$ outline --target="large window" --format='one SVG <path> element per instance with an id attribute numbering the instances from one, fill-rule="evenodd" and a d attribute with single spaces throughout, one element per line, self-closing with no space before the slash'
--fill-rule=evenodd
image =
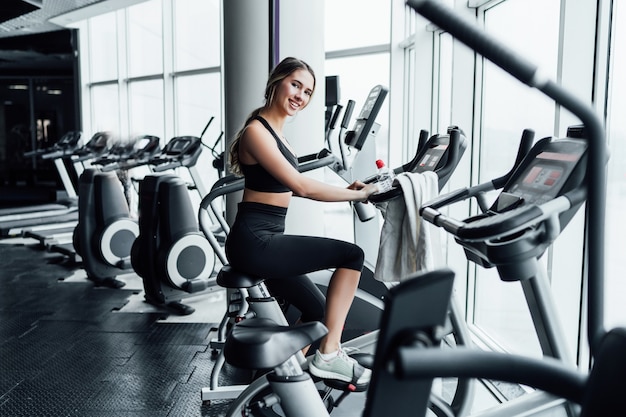
<path id="1" fill-rule="evenodd" d="M 116 13 L 108 13 L 90 19 L 88 27 L 89 29 L 89 67 L 91 71 L 89 78 L 89 82 L 95 82 L 118 79 L 118 61 L 117 46 L 118 36 Z"/>
<path id="2" fill-rule="evenodd" d="M 91 18 L 80 25 L 87 30 L 81 32 L 81 48 L 90 60 L 83 62 L 84 104 L 86 118 L 84 126 L 93 133 L 103 130 L 113 131 L 121 140 L 128 140 L 141 135 L 154 135 L 160 137 L 164 146 L 172 137 L 187 135 L 200 136 L 209 119 L 214 118 L 204 137 L 205 142 L 212 147 L 222 131 L 221 99 L 221 13 L 219 0 L 149 0 L 124 9 Z M 198 164 L 202 169 L 205 189 L 217 179 L 217 172 L 211 162 L 215 155 L 205 149 Z M 221 152 L 224 143 L 217 143 L 216 152 Z M 188 178 L 186 170 L 180 170 L 179 174 Z"/>
<path id="3" fill-rule="evenodd" d="M 346 50 L 367 47 L 389 43 L 390 29 L 391 3 L 377 0 L 332 0 L 325 3 L 325 51 Z"/>
<path id="4" fill-rule="evenodd" d="M 173 23 L 176 28 L 174 35 L 174 67 L 175 71 L 193 70 L 198 68 L 215 67 L 220 65 L 220 22 L 221 18 L 219 0 L 188 0 L 183 2 L 179 1 L 173 3 Z"/>
<path id="5" fill-rule="evenodd" d="M 130 133 L 132 137 L 147 134 L 164 138 L 164 116 L 163 83 L 161 79 L 156 80 L 140 81 L 136 81 L 129 84 L 130 107 L 130 112 L 133 116 L 130 120 Z"/>
<path id="6" fill-rule="evenodd" d="M 484 60 L 483 73 L 482 108 L 480 138 L 479 181 L 483 182 L 497 177 L 507 172 L 514 161 L 522 130 L 528 128 L 535 130 L 537 138 L 554 135 L 555 104 L 535 90 L 530 89 L 490 62 Z M 484 11 L 485 30 L 529 60 L 541 65 L 542 71 L 556 80 L 559 42 L 560 0 L 508 0 Z M 496 270 L 477 267 L 476 274 L 473 323 L 508 351 L 541 354 L 538 343 L 521 287 L 518 282 L 501 282 Z"/>
<path id="7" fill-rule="evenodd" d="M 626 281 L 624 277 L 624 232 L 626 228 L 626 220 L 624 214 L 624 208 L 626 204 L 626 170 L 623 165 L 626 158 L 626 122 L 623 115 L 626 111 L 626 98 L 623 93 L 626 87 L 626 5 L 618 1 L 614 1 L 611 54 L 611 64 L 609 76 L 608 122 L 607 128 L 610 157 L 608 168 L 608 184 L 606 208 L 607 212 L 606 223 L 606 290 L 605 307 L 606 321 L 608 326 L 626 325 L 626 313 L 623 306 L 626 293 Z"/>
<path id="8" fill-rule="evenodd" d="M 391 2 L 382 2 L 375 0 L 332 0 L 325 3 L 325 41 L 326 59 L 324 72 L 328 76 L 338 76 L 340 85 L 340 104 L 345 107 L 349 99 L 356 102 L 348 129 L 352 128 L 355 121 L 364 104 L 370 90 L 377 84 L 389 89 L 390 77 L 390 46 Z M 380 126 L 373 145 L 369 144 L 354 161 L 353 169 L 354 179 L 363 179 L 358 176 L 365 172 L 369 175 L 376 170 L 374 162 L 378 157 L 389 163 L 389 94 L 375 120 Z M 350 205 L 343 203 L 331 203 L 325 205 L 326 219 L 326 235 L 347 240 L 354 240 L 354 231 L 351 226 L 353 213 Z M 345 183 L 334 174 L 327 173 L 326 180 L 345 187 Z M 335 150 L 338 137 L 334 134 L 331 139 Z M 349 20 L 351 29 L 346 31 L 346 25 Z"/>
<path id="9" fill-rule="evenodd" d="M 161 0 L 152 0 L 147 2 L 138 4 L 127 9 L 127 47 L 128 73 L 129 77 L 134 77 L 163 73 L 163 28 Z"/>
<path id="10" fill-rule="evenodd" d="M 119 95 L 117 82 L 112 84 L 107 84 L 94 86 L 91 90 L 91 116 L 92 134 L 102 131 L 108 131 L 117 134 L 121 131 L 120 126 L 120 120 Z"/>

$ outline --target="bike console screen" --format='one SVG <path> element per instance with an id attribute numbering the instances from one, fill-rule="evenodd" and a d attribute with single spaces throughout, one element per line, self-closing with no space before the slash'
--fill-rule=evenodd
<path id="1" fill-rule="evenodd" d="M 362 149 L 363 145 L 369 136 L 375 136 L 377 129 L 375 124 L 375 120 L 380 110 L 388 91 L 385 87 L 377 84 L 370 92 L 356 121 L 355 122 L 353 130 L 346 136 L 345 141 L 346 145 L 353 147 L 359 150 Z"/>
<path id="2" fill-rule="evenodd" d="M 428 171 L 435 171 L 448 148 L 450 143 L 442 143 L 429 148 L 428 149 L 419 161 L 414 172 L 421 173 Z"/>
<path id="3" fill-rule="evenodd" d="M 551 200 L 579 185 L 581 180 L 584 176 L 585 167 L 578 164 L 587 151 L 586 141 L 565 139 L 548 143 L 536 153 L 533 158 L 518 170 L 519 174 L 514 176 L 501 194 L 505 195 L 506 204 L 496 203 L 496 211 L 502 211 L 526 202 L 540 205 Z"/>

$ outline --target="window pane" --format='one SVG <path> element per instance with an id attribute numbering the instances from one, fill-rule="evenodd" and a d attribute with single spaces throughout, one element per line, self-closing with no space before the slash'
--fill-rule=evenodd
<path id="1" fill-rule="evenodd" d="M 190 0 L 182 1 L 173 2 L 174 12 L 174 48 L 175 70 L 180 71 L 220 65 L 220 2 L 216 0 Z"/>
<path id="2" fill-rule="evenodd" d="M 607 327 L 626 326 L 626 312 L 623 306 L 624 294 L 626 294 L 626 282 L 623 271 L 624 243 L 624 230 L 626 230 L 626 221 L 623 213 L 626 205 L 626 171 L 624 164 L 626 157 L 626 121 L 623 116 L 626 112 L 626 98 L 623 93 L 626 89 L 626 8 L 623 2 L 614 2 L 614 18 L 612 34 L 613 42 L 611 53 L 611 66 L 608 109 L 608 137 L 610 153 L 608 168 L 608 177 L 606 231 L 606 270 L 605 307 Z"/>
<path id="3" fill-rule="evenodd" d="M 222 131 L 220 79 L 220 75 L 216 73 L 181 77 L 176 78 L 176 136 L 200 136 L 211 118 L 214 118 L 202 137 L 203 141 L 207 146 L 212 147 L 218 139 Z M 205 188 L 209 188 L 218 178 L 218 173 L 212 164 L 217 155 L 223 150 L 225 140 L 223 137 L 215 150 L 215 154 L 205 147 L 196 165 Z"/>
<path id="4" fill-rule="evenodd" d="M 451 35 L 446 33 L 439 36 L 439 75 L 438 91 L 437 95 L 438 99 L 438 124 L 436 132 L 441 134 L 445 133 L 447 128 L 452 124 L 451 118 L 452 98 L 452 65 L 453 43 Z"/>
<path id="5" fill-rule="evenodd" d="M 89 52 L 91 79 L 92 82 L 107 80 L 113 80 L 118 77 L 117 40 L 117 34 L 116 13 L 109 13 L 89 19 Z"/>
<path id="6" fill-rule="evenodd" d="M 363 106 L 368 94 L 373 87 L 379 84 L 389 88 L 389 54 L 374 54 L 360 56 L 332 59 L 326 61 L 325 66 L 326 75 L 339 75 L 340 91 L 340 104 L 345 105 L 350 100 L 355 100 L 355 106 L 349 128 L 351 128 Z M 376 137 L 377 157 L 388 162 L 389 120 L 389 96 L 387 96 L 375 121 L 381 125 Z"/>
<path id="7" fill-rule="evenodd" d="M 130 104 L 130 131 L 132 137 L 148 134 L 157 136 L 164 140 L 164 115 L 163 84 L 162 80 L 151 80 L 147 81 L 134 82 L 129 84 Z"/>
<path id="8" fill-rule="evenodd" d="M 554 130 L 555 107 L 552 101 L 521 83 L 490 62 L 485 61 L 482 104 L 482 126 L 480 152 L 480 182 L 495 178 L 507 172 L 514 160 L 523 128 L 532 128 L 536 133 L 536 138 L 551 136 Z M 485 23 L 487 31 L 531 61 L 542 66 L 542 71 L 555 80 L 557 75 L 558 39 L 560 8 L 559 0 L 508 0 L 493 7 L 485 12 Z M 533 336 L 535 332 L 519 283 L 502 282 L 495 271 L 478 267 L 476 281 L 475 324 L 507 349 L 519 353 L 540 353 L 538 342 Z"/>
<path id="9" fill-rule="evenodd" d="M 111 84 L 109 85 L 100 85 L 91 87 L 91 109 L 92 125 L 95 133 L 99 131 L 110 131 L 117 135 L 121 134 L 120 133 L 119 106 L 119 93 L 117 84 Z"/>
<path id="10" fill-rule="evenodd" d="M 128 68 L 129 76 L 133 77 L 163 73 L 162 36 L 162 9 L 161 0 L 152 0 L 147 2 L 138 4 L 127 9 L 128 23 Z"/>
<path id="11" fill-rule="evenodd" d="M 335 75 L 339 77 L 340 91 L 339 103 L 345 107 L 349 100 L 355 100 L 355 105 L 348 129 L 352 129 L 357 116 L 360 112 L 371 89 L 378 84 L 389 88 L 389 54 L 376 54 L 326 60 L 325 65 L 325 74 L 331 76 Z M 354 229 L 345 225 L 353 225 L 352 219 L 353 213 L 350 205 L 345 203 L 327 203 L 325 206 L 326 236 L 352 241 L 354 237 Z M 376 119 L 381 126 L 376 136 L 376 157 L 388 161 L 389 121 L 389 97 L 387 96 Z M 329 174 L 329 170 L 325 170 L 327 182 L 342 186 L 346 185 L 336 174 Z M 354 162 L 371 163 L 371 172 L 375 171 L 374 160 L 368 161 L 358 159 Z M 337 149 L 337 134 L 331 136 L 333 149 Z M 344 117 L 342 112 L 340 118 Z M 367 71 L 362 70 L 367 67 Z"/>
<path id="12" fill-rule="evenodd" d="M 386 44 L 390 42 L 390 18 L 391 2 L 376 0 L 327 0 L 325 4 L 325 51 L 331 51 L 375 45 Z"/>

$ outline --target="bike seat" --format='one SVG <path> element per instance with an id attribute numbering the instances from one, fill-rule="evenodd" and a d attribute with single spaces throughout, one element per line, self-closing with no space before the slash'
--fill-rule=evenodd
<path id="1" fill-rule="evenodd" d="M 272 369 L 287 361 L 292 356 L 302 349 L 325 336 L 328 330 L 321 322 L 312 322 L 291 326 L 280 326 L 270 319 L 252 318 L 242 321 L 234 326 L 224 345 L 224 353 L 226 361 L 233 366 L 246 369 Z"/>
<path id="2" fill-rule="evenodd" d="M 237 270 L 228 265 L 224 265 L 218 273 L 216 280 L 218 285 L 224 288 L 249 288 L 257 285 L 263 282 L 264 278 L 252 275 Z"/>

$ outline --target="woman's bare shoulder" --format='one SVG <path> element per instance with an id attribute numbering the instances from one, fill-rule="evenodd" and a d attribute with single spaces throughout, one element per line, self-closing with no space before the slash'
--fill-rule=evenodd
<path id="1" fill-rule="evenodd" d="M 252 120 L 245 128 L 243 132 L 242 138 L 247 142 L 252 142 L 261 144 L 264 143 L 271 143 L 273 142 L 271 134 L 258 120 Z"/>

